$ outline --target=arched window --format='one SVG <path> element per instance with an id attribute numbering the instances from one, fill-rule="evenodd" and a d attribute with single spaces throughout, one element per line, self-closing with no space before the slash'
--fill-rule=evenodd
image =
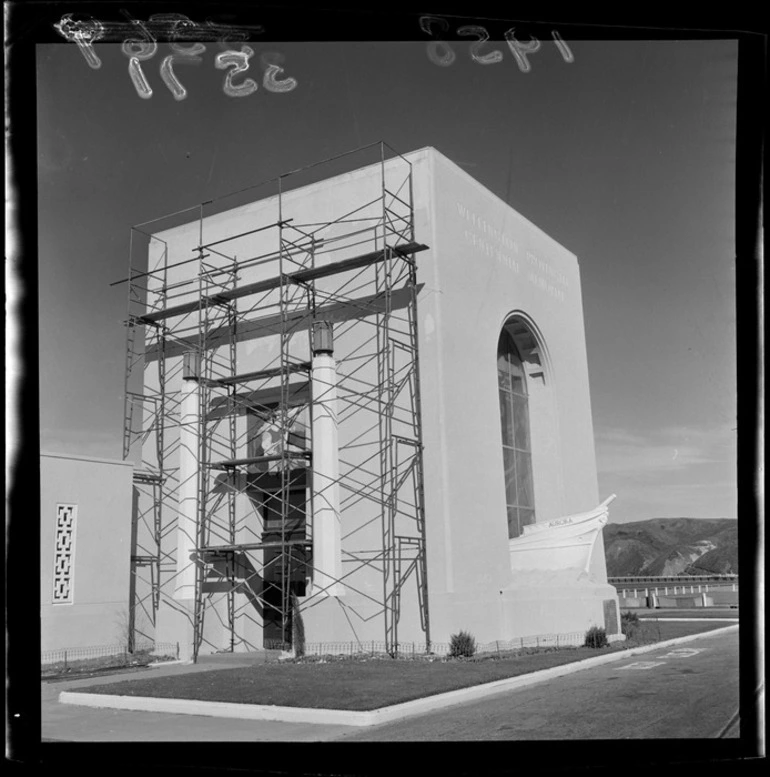
<path id="1" fill-rule="evenodd" d="M 520 535 L 524 526 L 535 522 L 534 492 L 532 474 L 532 459 L 526 375 L 522 363 L 522 358 L 511 334 L 504 327 L 498 342 L 498 373 L 506 499 L 509 539 Z"/>

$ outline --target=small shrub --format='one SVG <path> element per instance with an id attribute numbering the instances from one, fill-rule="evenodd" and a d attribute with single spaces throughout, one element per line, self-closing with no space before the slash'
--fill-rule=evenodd
<path id="1" fill-rule="evenodd" d="M 632 637 L 640 625 L 640 620 L 638 614 L 634 612 L 626 611 L 621 614 L 621 629 L 623 634 L 628 638 Z"/>
<path id="2" fill-rule="evenodd" d="M 608 646 L 609 644 L 607 637 L 606 630 L 597 626 L 592 626 L 586 633 L 584 646 L 594 648 L 600 648 Z"/>
<path id="3" fill-rule="evenodd" d="M 296 657 L 303 657 L 306 651 L 306 647 L 304 623 L 296 592 L 291 592 L 292 621 L 292 643 L 294 651 Z"/>
<path id="4" fill-rule="evenodd" d="M 455 658 L 460 657 L 472 657 L 476 651 L 476 642 L 474 637 L 469 632 L 461 631 L 457 634 L 451 635 L 450 640 L 449 657 Z"/>

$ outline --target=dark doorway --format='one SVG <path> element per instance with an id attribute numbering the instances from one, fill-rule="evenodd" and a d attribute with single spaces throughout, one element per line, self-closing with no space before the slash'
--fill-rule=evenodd
<path id="1" fill-rule="evenodd" d="M 263 602 L 263 644 L 264 648 L 290 647 L 292 642 L 291 603 L 292 595 L 304 596 L 306 592 L 306 580 L 309 574 L 310 549 L 307 544 L 306 521 L 306 503 L 308 498 L 304 471 L 294 472 L 284 521 L 280 476 L 272 473 L 266 473 L 251 477 L 249 487 L 253 500 L 258 504 L 263 520 L 262 542 L 267 546 L 263 550 L 262 598 Z"/>

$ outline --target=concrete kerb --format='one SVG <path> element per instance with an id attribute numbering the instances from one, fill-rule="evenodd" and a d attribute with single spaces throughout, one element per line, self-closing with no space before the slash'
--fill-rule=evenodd
<path id="1" fill-rule="evenodd" d="M 640 647 L 615 652 L 532 673 L 448 692 L 368 711 L 357 711 L 317 708 L 303 708 L 164 698 L 123 696 L 65 691 L 59 695 L 59 703 L 102 708 L 259 720 L 300 723 L 336 724 L 363 727 L 377 725 L 481 699 L 587 669 L 671 646 L 693 641 L 699 638 L 724 633 L 739 629 L 735 624 L 706 632 L 679 637 Z"/>
<path id="2" fill-rule="evenodd" d="M 732 618 L 726 617 L 722 618 L 718 617 L 710 618 L 686 617 L 679 618 L 675 617 L 667 617 L 658 619 L 653 617 L 640 617 L 640 621 L 647 622 L 726 622 L 735 623 L 739 622 L 739 618 Z"/>
<path id="3" fill-rule="evenodd" d="M 165 661 L 160 661 L 147 664 L 147 668 L 162 668 L 171 666 L 184 665 L 192 665 L 192 659 L 177 659 L 179 660 Z"/>

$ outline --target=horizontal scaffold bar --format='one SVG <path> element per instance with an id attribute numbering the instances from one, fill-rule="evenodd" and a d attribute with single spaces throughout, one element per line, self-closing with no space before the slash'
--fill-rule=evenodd
<path id="1" fill-rule="evenodd" d="M 277 313 L 239 321 L 235 341 L 242 342 L 277 335 L 285 331 L 290 330 L 295 333 L 309 328 L 314 321 L 329 321 L 333 323 L 342 323 L 354 320 L 359 320 L 387 311 L 385 293 L 378 293 L 362 297 L 318 305 L 314 313 L 306 310 L 287 314 Z M 179 356 L 186 350 L 193 350 L 201 347 L 200 339 L 196 336 L 184 338 L 179 337 L 164 342 L 163 353 L 166 358 Z M 391 310 L 403 310 L 409 306 L 411 298 L 411 288 L 401 287 L 391 291 L 389 301 Z M 229 343 L 232 336 L 228 326 L 210 330 L 206 338 L 207 348 L 217 347 Z M 158 359 L 160 351 L 158 343 L 147 345 L 144 358 L 149 362 Z M 414 286 L 414 290 L 418 295 L 424 287 L 419 283 Z"/>
<path id="2" fill-rule="evenodd" d="M 213 554 L 220 553 L 231 553 L 241 551 L 277 548 L 288 546 L 299 546 L 312 547 L 312 542 L 304 538 L 299 540 L 293 540 L 253 543 L 246 543 L 230 545 L 214 546 L 203 547 L 199 549 L 198 553 L 209 553 Z"/>
<path id="3" fill-rule="evenodd" d="M 230 384 L 243 383 L 281 376 L 285 372 L 281 366 L 272 368 L 240 374 L 218 379 L 214 382 L 221 384 L 230 385 Z M 286 365 L 285 373 L 293 373 L 310 370 L 312 366 L 310 362 L 302 362 Z"/>
<path id="4" fill-rule="evenodd" d="M 285 226 L 292 222 L 295 219 L 292 218 L 284 220 L 280 220 L 270 224 L 265 225 L 261 227 L 231 236 L 193 248 L 192 251 L 200 251 L 207 248 L 237 239 L 269 229 L 279 227 Z"/>
<path id="5" fill-rule="evenodd" d="M 164 479 L 162 474 L 143 471 L 133 471 L 133 482 L 152 483 L 161 483 Z"/>
<path id="6" fill-rule="evenodd" d="M 277 454 L 226 460 L 210 463 L 206 466 L 213 469 L 225 469 L 240 466 L 278 461 L 285 459 L 309 459 L 311 454 L 308 450 L 304 452 L 287 452 L 283 454 Z"/>
<path id="7" fill-rule="evenodd" d="M 244 297 L 278 288 L 285 282 L 302 283 L 359 268 L 382 261 L 386 258 L 386 253 L 383 249 L 316 268 L 311 268 L 269 278 L 209 296 L 203 296 L 197 300 L 137 316 L 139 320 L 152 323 L 168 318 L 182 315 Z M 429 249 L 427 245 L 412 242 L 399 245 L 391 248 L 396 254 L 406 255 Z"/>

